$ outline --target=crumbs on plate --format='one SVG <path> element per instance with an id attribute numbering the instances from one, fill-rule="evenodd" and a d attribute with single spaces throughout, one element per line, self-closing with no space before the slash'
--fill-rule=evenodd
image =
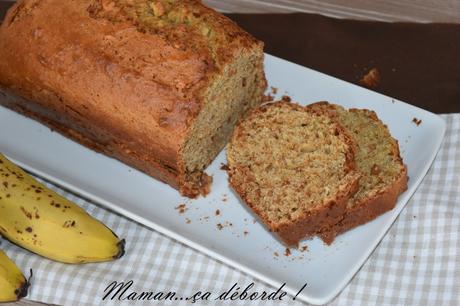
<path id="1" fill-rule="evenodd" d="M 233 225 L 232 223 L 227 221 L 228 222 L 223 223 L 225 224 L 219 223 L 217 223 L 216 226 L 218 230 L 221 230 L 225 228 L 226 227 L 232 227 Z"/>
<path id="2" fill-rule="evenodd" d="M 422 120 L 421 119 L 417 119 L 415 116 L 412 120 L 412 122 L 416 124 L 418 127 L 422 122 Z"/>
<path id="3" fill-rule="evenodd" d="M 290 256 L 291 254 L 291 252 L 289 248 L 286 248 L 284 254 L 286 257 Z"/>
<path id="4" fill-rule="evenodd" d="M 380 73 L 378 69 L 376 68 L 372 68 L 367 74 L 363 76 L 359 82 L 363 85 L 369 88 L 376 88 L 379 86 L 381 79 Z"/>
<path id="5" fill-rule="evenodd" d="M 176 211 L 177 209 L 180 214 L 186 213 L 185 212 L 187 209 L 186 205 L 182 203 L 182 204 L 179 205 L 175 207 Z"/>
<path id="6" fill-rule="evenodd" d="M 282 101 L 287 102 L 291 102 L 291 100 L 292 100 L 290 96 L 286 95 L 283 95 L 281 99 Z"/>

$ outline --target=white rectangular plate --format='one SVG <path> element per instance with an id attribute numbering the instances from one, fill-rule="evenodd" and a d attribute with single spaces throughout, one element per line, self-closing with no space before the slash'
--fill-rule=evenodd
<path id="1" fill-rule="evenodd" d="M 28 170 L 91 200 L 205 253 L 223 262 L 248 273 L 276 287 L 286 282 L 286 291 L 295 295 L 304 284 L 308 284 L 297 298 L 313 304 L 325 304 L 339 293 L 363 264 L 404 207 L 428 170 L 440 146 L 445 130 L 445 123 L 438 116 L 410 105 L 275 57 L 267 55 L 265 62 L 267 77 L 270 85 L 278 88 L 279 95 L 287 94 L 302 104 L 325 100 L 349 107 L 373 109 L 389 127 L 393 136 L 399 141 L 403 158 L 408 167 L 410 180 L 408 190 L 400 196 L 396 208 L 372 222 L 348 232 L 336 239 L 332 246 L 326 246 L 318 239 L 303 242 L 301 246 L 308 246 L 308 251 L 292 250 L 290 256 L 284 256 L 285 249 L 259 222 L 253 222 L 254 217 L 229 188 L 226 173 L 220 169 L 221 163 L 227 162 L 223 151 L 206 171 L 213 176 L 212 192 L 205 198 L 190 200 L 180 197 L 177 191 L 115 160 L 94 152 L 51 131 L 46 127 L 0 106 L 0 151 Z M 175 207 L 184 202 L 188 210 L 181 214 Z M 415 117 L 423 121 L 418 127 L 411 121 Z M 217 209 L 221 210 L 218 217 L 215 213 Z M 224 227 L 218 230 L 218 223 Z"/>

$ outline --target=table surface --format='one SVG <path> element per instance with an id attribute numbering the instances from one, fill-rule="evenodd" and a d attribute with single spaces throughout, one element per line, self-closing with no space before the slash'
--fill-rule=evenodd
<path id="1" fill-rule="evenodd" d="M 231 0 L 227 1 L 217 0 L 204 0 L 203 2 L 210 6 L 225 12 L 260 13 L 281 13 L 298 12 L 317 13 L 333 17 L 354 19 L 388 21 L 433 22 L 460 22 L 460 1 L 454 0 L 381 0 L 377 1 L 369 0 L 295 0 Z"/>
<path id="2" fill-rule="evenodd" d="M 460 1 L 456 0 L 380 0 L 378 1 L 366 0 L 272 0 L 203 0 L 204 3 L 223 12 L 252 13 L 279 13 L 300 12 L 317 13 L 333 17 L 356 19 L 388 21 L 406 21 L 429 22 L 460 22 Z M 16 0 L 0 0 L 0 2 L 12 2 Z"/>
<path id="3" fill-rule="evenodd" d="M 407 0 L 388 0 L 380 1 L 346 0 L 328 0 L 324 1 L 308 0 L 293 1 L 287 0 L 232 0 L 228 1 L 214 0 L 203 0 L 206 4 L 219 10 L 225 13 L 285 13 L 298 12 L 317 13 L 332 17 L 369 20 L 384 21 L 405 21 L 428 22 L 445 22 L 460 23 L 460 14 L 455 13 L 460 11 L 460 1 L 454 0 L 421 0 L 417 1 Z M 24 300 L 16 303 L 4 304 L 11 306 L 36 306 L 45 304 Z M 12 0 L 0 0 L 0 15 L 1 17 L 7 7 Z"/>

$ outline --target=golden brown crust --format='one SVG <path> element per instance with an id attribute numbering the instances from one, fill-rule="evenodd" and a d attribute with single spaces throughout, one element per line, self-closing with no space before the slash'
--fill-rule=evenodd
<path id="1" fill-rule="evenodd" d="M 147 174 L 171 186 L 176 189 L 180 189 L 177 173 L 170 168 L 152 159 L 147 162 L 141 160 L 134 155 L 120 156 L 116 153 L 125 150 L 116 143 L 109 144 L 107 143 L 104 144 L 87 137 L 67 126 L 62 125 L 45 117 L 39 115 L 39 113 L 29 111 L 25 108 L 21 106 L 28 101 L 18 96 L 12 96 L 0 90 L 0 94 L 3 96 L 0 100 L 0 104 L 28 117 L 38 121 L 47 126 L 53 131 L 57 132 L 95 151 L 115 158 L 121 160 L 135 168 L 140 169 Z M 200 193 L 194 192 L 193 196 L 197 197 Z"/>
<path id="2" fill-rule="evenodd" d="M 349 149 L 346 155 L 346 162 L 344 166 L 344 171 L 348 174 L 344 181 L 346 182 L 335 196 L 333 200 L 328 201 L 319 205 L 315 205 L 314 208 L 304 212 L 304 215 L 300 217 L 295 221 L 287 223 L 276 224 L 269 219 L 265 211 L 259 209 L 256 203 L 252 203 L 251 199 L 247 195 L 244 184 L 235 179 L 235 172 L 243 170 L 233 167 L 231 158 L 227 155 L 228 159 L 228 172 L 230 184 L 240 197 L 246 203 L 271 231 L 278 235 L 282 242 L 288 246 L 297 246 L 300 241 L 305 238 L 314 236 L 330 230 L 342 217 L 345 212 L 348 200 L 357 192 L 360 176 L 355 170 L 356 166 L 354 156 L 356 145 L 353 139 L 349 134 L 339 123 L 335 122 L 335 133 L 342 135 L 344 140 L 347 144 Z M 307 107 L 284 101 L 276 101 L 278 102 L 267 103 L 249 112 L 247 116 L 256 116 L 262 112 L 266 111 L 267 107 L 279 107 L 288 106 L 296 110 L 303 111 L 307 111 L 316 115 L 330 116 L 326 113 L 321 113 Z M 232 143 L 236 140 L 240 131 L 240 127 L 243 122 L 243 119 L 236 127 L 231 141 L 228 146 L 227 151 L 231 150 Z"/>
<path id="3" fill-rule="evenodd" d="M 132 16 L 123 11 L 127 6 L 117 8 L 116 4 L 130 1 L 83 0 L 77 1 L 47 0 L 19 0 L 9 11 L 0 30 L 0 90 L 25 98 L 2 103 L 27 115 L 36 118 L 75 140 L 120 160 L 166 182 L 176 188 L 185 183 L 186 176 L 182 152 L 186 138 L 204 103 L 206 89 L 234 57 L 243 52 L 262 52 L 262 43 L 256 40 L 227 18 L 204 6 L 198 1 L 178 1 L 180 8 L 189 16 L 203 20 L 216 34 L 212 43 L 213 48 L 207 48 L 205 42 L 197 32 L 199 28 L 188 28 L 184 25 L 172 26 L 168 29 L 156 29 L 138 16 Z M 184 195 L 195 197 L 197 192 L 186 193 L 193 189 L 181 187 Z M 116 11 L 127 18 L 120 18 L 110 15 Z"/>
<path id="4" fill-rule="evenodd" d="M 406 167 L 405 170 L 392 184 L 371 198 L 365 199 L 360 203 L 350 208 L 347 208 L 346 213 L 342 216 L 341 220 L 334 225 L 328 230 L 321 232 L 321 239 L 327 244 L 331 244 L 338 235 L 358 226 L 366 223 L 391 210 L 395 207 L 399 195 L 407 189 L 407 184 L 408 180 Z"/>

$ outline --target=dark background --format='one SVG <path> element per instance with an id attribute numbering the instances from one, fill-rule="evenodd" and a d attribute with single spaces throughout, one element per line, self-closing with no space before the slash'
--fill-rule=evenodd
<path id="1" fill-rule="evenodd" d="M 390 23 L 366 21 L 340 20 L 313 14 L 297 13 L 299 14 L 227 14 L 243 28 L 264 42 L 266 52 L 313 69 L 323 72 L 362 86 L 360 79 L 374 68 L 379 72 L 380 80 L 371 88 L 374 90 L 428 110 L 438 113 L 460 112 L 460 24 L 436 24 Z M 12 3 L 0 2 L 0 19 Z"/>
<path id="2" fill-rule="evenodd" d="M 380 82 L 374 90 L 437 113 L 460 112 L 460 24 L 420 24 L 343 20 L 305 13 L 284 15 L 280 14 L 267 15 L 247 14 L 249 15 L 234 14 L 228 15 L 249 32 L 266 43 L 266 52 L 359 85 L 359 80 L 373 68 L 378 69 L 380 76 Z"/>

